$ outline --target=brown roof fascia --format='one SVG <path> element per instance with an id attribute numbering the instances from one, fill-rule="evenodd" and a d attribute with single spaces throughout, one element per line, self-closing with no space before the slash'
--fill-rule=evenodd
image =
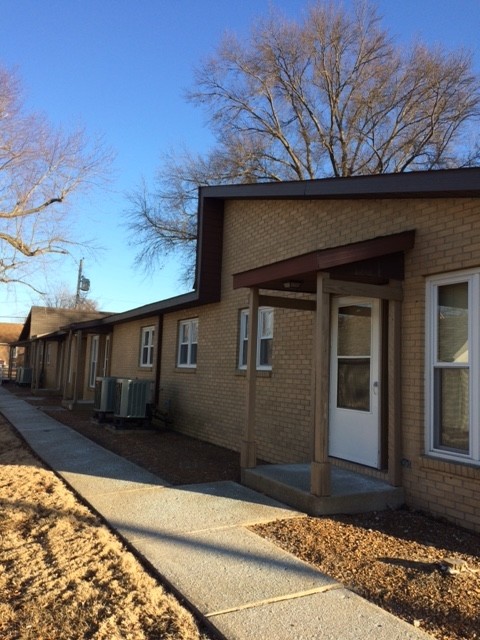
<path id="1" fill-rule="evenodd" d="M 322 249 L 236 274 L 233 275 L 233 289 L 237 288 L 259 286 L 263 283 L 290 278 L 299 278 L 309 273 L 324 270 L 338 266 L 389 254 L 407 250 L 414 246 L 415 234 L 414 229 L 403 232 L 379 237 L 342 246 Z"/>
<path id="2" fill-rule="evenodd" d="M 73 330 L 86 330 L 119 324 L 125 322 L 151 317 L 168 312 L 179 310 L 193 306 L 199 305 L 199 297 L 196 291 L 174 297 L 115 314 L 100 319 L 96 321 L 79 322 L 70 324 L 66 328 Z"/>
<path id="3" fill-rule="evenodd" d="M 202 187 L 201 191 L 203 198 L 240 199 L 351 199 L 412 198 L 480 197 L 480 167 L 471 168 L 424 171 L 332 178 L 326 178 L 304 181 L 274 182 L 249 184 Z"/>

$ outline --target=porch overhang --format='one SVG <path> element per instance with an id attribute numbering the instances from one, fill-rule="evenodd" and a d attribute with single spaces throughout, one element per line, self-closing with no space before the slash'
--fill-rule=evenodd
<path id="1" fill-rule="evenodd" d="M 284 291 L 294 282 L 295 292 L 315 293 L 317 284 L 316 275 L 319 271 L 330 273 L 333 278 L 356 280 L 378 284 L 387 283 L 390 279 L 403 281 L 403 256 L 405 251 L 413 248 L 415 240 L 415 229 L 340 246 L 321 249 L 234 274 L 233 279 L 233 289 L 253 287 Z"/>
<path id="2" fill-rule="evenodd" d="M 415 229 L 340 246 L 319 250 L 239 273 L 234 275 L 234 288 L 250 288 L 248 339 L 246 418 L 241 451 L 242 478 L 256 466 L 256 434 L 255 415 L 256 393 L 256 357 L 258 310 L 260 305 L 303 309 L 315 312 L 314 333 L 314 383 L 312 387 L 313 457 L 311 464 L 311 478 L 310 493 L 318 498 L 326 498 L 332 494 L 331 467 L 329 452 L 330 335 L 331 295 L 370 297 L 385 300 L 385 326 L 387 339 L 385 345 L 385 407 L 383 419 L 386 426 L 388 449 L 383 450 L 387 458 L 386 473 L 389 484 L 395 487 L 400 486 L 400 437 L 401 409 L 400 405 L 401 303 L 403 297 L 404 253 L 415 245 Z M 314 294 L 316 299 L 259 294 L 261 288 Z"/>

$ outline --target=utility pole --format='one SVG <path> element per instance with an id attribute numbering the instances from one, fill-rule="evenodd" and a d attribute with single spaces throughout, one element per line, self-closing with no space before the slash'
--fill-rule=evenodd
<path id="1" fill-rule="evenodd" d="M 88 292 L 90 288 L 90 280 L 83 276 L 83 257 L 79 264 L 78 276 L 76 293 L 75 302 L 75 308 L 77 308 L 80 302 L 80 291 Z"/>

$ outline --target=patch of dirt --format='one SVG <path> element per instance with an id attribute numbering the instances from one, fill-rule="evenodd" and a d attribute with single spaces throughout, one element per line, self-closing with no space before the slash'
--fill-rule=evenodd
<path id="1" fill-rule="evenodd" d="M 399 510 L 347 516 L 313 518 L 305 517 L 269 523 L 251 528 L 257 533 L 318 568 L 368 600 L 430 633 L 439 640 L 475 640 L 480 638 L 480 535 L 408 510 Z M 92 421 L 90 415 L 61 411 L 54 405 L 59 400 L 41 398 L 29 399 L 27 391 L 19 390 L 25 399 L 86 436 L 174 484 L 184 484 L 224 480 L 238 480 L 240 476 L 239 457 L 236 453 L 168 431 L 148 432 L 144 431 L 112 432 Z M 449 573 L 449 568 L 462 569 L 459 573 Z M 447 559 L 458 561 L 448 565 Z"/>
<path id="2" fill-rule="evenodd" d="M 201 630 L 189 612 L 153 578 L 100 520 L 85 507 L 53 472 L 46 469 L 18 437 L 11 426 L 0 415 L 0 637 L 4 640 L 144 640 L 208 640 L 209 636 Z"/>

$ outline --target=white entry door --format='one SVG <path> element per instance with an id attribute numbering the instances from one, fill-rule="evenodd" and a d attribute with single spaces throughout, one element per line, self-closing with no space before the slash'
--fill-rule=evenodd
<path id="1" fill-rule="evenodd" d="M 376 468 L 380 466 L 380 301 L 375 299 L 357 298 L 333 298 L 332 306 L 330 388 L 329 417 L 329 455 Z"/>

